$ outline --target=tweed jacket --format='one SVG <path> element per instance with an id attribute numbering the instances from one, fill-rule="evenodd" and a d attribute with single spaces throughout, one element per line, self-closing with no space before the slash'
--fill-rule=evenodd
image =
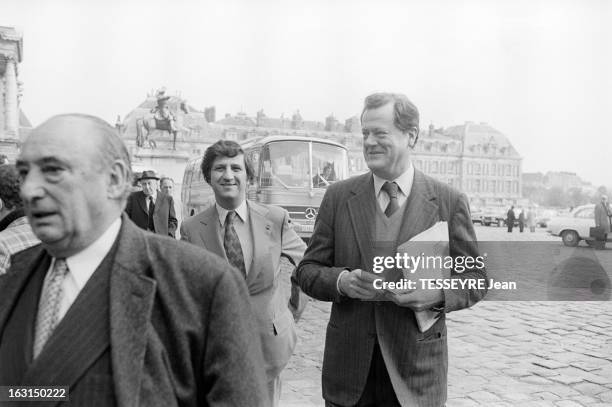
<path id="1" fill-rule="evenodd" d="M 116 246 L 109 283 L 109 321 L 112 380 L 117 407 L 153 406 L 260 406 L 268 406 L 259 338 L 255 335 L 246 287 L 241 276 L 217 256 L 186 243 L 142 231 L 124 215 Z M 89 321 L 85 318 L 82 326 L 70 326 L 58 339 L 51 335 L 50 342 L 65 338 L 66 344 L 56 344 L 58 349 L 70 348 L 70 357 L 47 357 L 44 364 L 33 361 L 26 376 L 32 381 L 12 384 L 45 386 L 58 385 L 73 387 L 94 362 L 88 344 L 95 339 L 88 328 Z M 39 245 L 15 255 L 11 270 L 0 278 L 0 338 L 23 288 L 33 273 L 44 273 L 51 256 Z"/>

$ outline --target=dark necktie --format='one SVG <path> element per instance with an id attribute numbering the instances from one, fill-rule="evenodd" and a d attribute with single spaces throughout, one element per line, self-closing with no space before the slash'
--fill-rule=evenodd
<path id="1" fill-rule="evenodd" d="M 386 192 L 389 197 L 389 203 L 385 210 L 385 216 L 390 217 L 399 207 L 397 195 L 399 186 L 394 182 L 385 182 L 381 188 Z"/>
<path id="2" fill-rule="evenodd" d="M 147 226 L 149 230 L 154 232 L 155 231 L 153 218 L 153 214 L 155 209 L 155 205 L 152 196 L 149 196 L 149 202 L 148 221 L 148 226 Z"/>
<path id="3" fill-rule="evenodd" d="M 242 275 L 246 278 L 246 271 L 243 253 L 239 239 L 234 227 L 233 222 L 236 215 L 235 211 L 228 211 L 225 221 L 224 247 L 229 263 L 234 267 L 240 271 Z"/>
<path id="4" fill-rule="evenodd" d="M 33 356 L 34 360 L 38 356 L 59 322 L 59 314 L 60 306 L 63 294 L 62 284 L 69 270 L 65 259 L 56 259 L 53 268 L 46 277 L 40 298 L 36 323 L 34 344 L 33 349 Z"/>

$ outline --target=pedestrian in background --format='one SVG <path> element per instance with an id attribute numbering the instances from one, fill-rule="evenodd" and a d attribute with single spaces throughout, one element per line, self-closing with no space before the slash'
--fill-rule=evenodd
<path id="1" fill-rule="evenodd" d="M 527 213 L 527 224 L 529 228 L 531 233 L 535 232 L 536 224 L 536 214 L 534 209 L 531 205 Z"/>
<path id="2" fill-rule="evenodd" d="M 32 231 L 27 218 L 23 209 L 22 201 L 19 195 L 20 184 L 19 175 L 14 165 L 0 165 L 0 275 L 6 273 L 10 266 L 10 259 L 13 254 L 26 249 L 40 243 Z"/>
<path id="3" fill-rule="evenodd" d="M 523 233 L 524 229 L 525 221 L 525 215 L 523 207 L 522 209 L 521 207 L 518 219 L 520 233 Z"/>
<path id="4" fill-rule="evenodd" d="M 507 225 L 507 229 L 508 233 L 512 233 L 515 219 L 514 206 L 511 206 L 507 213 L 507 217 L 506 221 Z"/>
<path id="5" fill-rule="evenodd" d="M 173 197 L 159 190 L 159 178 L 155 172 L 156 171 L 144 170 L 140 178 L 140 183 L 142 190 L 131 193 L 128 199 L 125 211 L 133 222 L 142 229 L 165 236 L 175 237 L 175 233 L 178 223 L 176 216 Z"/>

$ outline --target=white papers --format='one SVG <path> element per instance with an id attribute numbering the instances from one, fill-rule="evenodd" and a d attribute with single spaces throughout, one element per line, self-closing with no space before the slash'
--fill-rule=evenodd
<path id="1" fill-rule="evenodd" d="M 444 258 L 449 255 L 449 247 L 448 224 L 444 221 L 440 221 L 430 228 L 413 237 L 412 239 L 399 245 L 397 251 L 401 256 L 405 253 L 415 259 L 413 260 L 411 269 L 402 269 L 404 278 L 417 282 L 416 283 L 417 290 L 422 290 L 419 279 L 440 279 L 450 277 L 450 268 L 444 268 Z M 416 320 L 420 331 L 423 332 L 432 327 L 439 317 L 439 313 L 435 311 L 427 310 L 415 312 Z M 416 261 L 420 263 L 417 268 Z"/>

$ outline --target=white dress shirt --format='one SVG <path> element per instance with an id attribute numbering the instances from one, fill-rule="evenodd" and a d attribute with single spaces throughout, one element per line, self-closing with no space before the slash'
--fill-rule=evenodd
<path id="1" fill-rule="evenodd" d="M 253 246 L 252 237 L 249 219 L 249 213 L 246 201 L 245 199 L 235 210 L 237 216 L 234 219 L 234 228 L 239 239 L 243 255 L 247 276 L 249 272 L 253 257 Z M 225 220 L 229 210 L 225 209 L 215 202 L 215 204 L 221 228 L 221 239 L 223 242 L 225 231 Z"/>
<path id="2" fill-rule="evenodd" d="M 62 297 L 59 310 L 58 319 L 58 324 L 64 316 L 90 278 L 101 263 L 104 258 L 109 252 L 117 237 L 121 226 L 121 218 L 117 218 L 101 236 L 92 244 L 80 252 L 65 259 L 69 270 L 62 283 Z M 54 257 L 46 276 L 49 275 L 54 266 L 55 259 Z"/>
<path id="3" fill-rule="evenodd" d="M 156 204 L 157 196 L 157 191 L 153 191 L 155 192 L 153 194 L 149 196 L 145 196 L 147 211 L 151 210 L 150 209 L 150 197 L 154 198 L 153 199 L 153 204 Z"/>

